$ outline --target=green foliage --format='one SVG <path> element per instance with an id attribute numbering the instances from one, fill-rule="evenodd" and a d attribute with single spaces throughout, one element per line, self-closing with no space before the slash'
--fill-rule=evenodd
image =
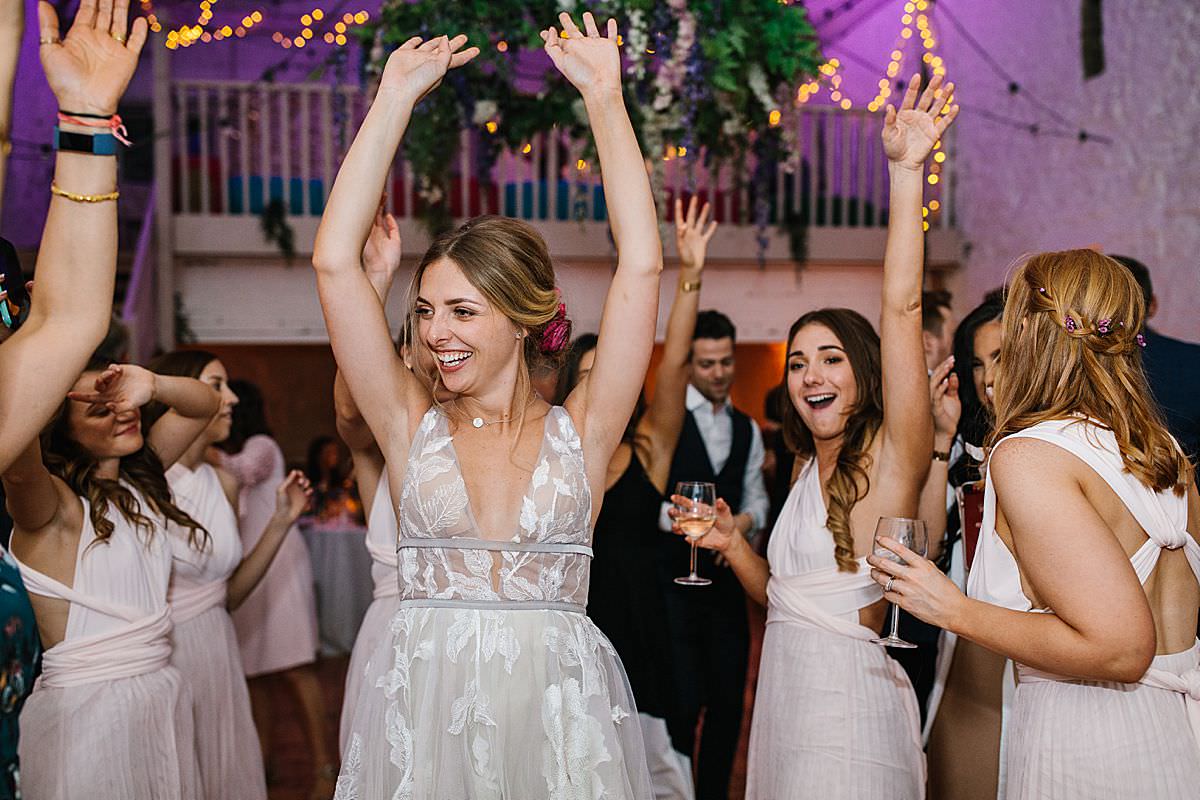
<path id="1" fill-rule="evenodd" d="M 446 203 L 461 128 L 478 128 L 485 158 L 494 158 L 503 145 L 516 150 L 540 133 L 558 129 L 579 137 L 587 133 L 578 93 L 559 76 L 541 52 L 540 29 L 558 24 L 557 15 L 565 6 L 577 15 L 590 8 L 601 22 L 615 16 L 624 39 L 623 58 L 627 103 L 640 142 L 655 162 L 664 145 L 687 141 L 691 153 L 743 165 L 756 137 L 778 138 L 779 131 L 768 126 L 770 111 L 790 101 L 796 85 L 814 74 L 819 63 L 818 43 L 802 5 L 771 0 L 607 0 L 571 3 L 556 0 L 386 0 L 379 16 L 362 34 L 378 71 L 391 50 L 411 37 L 465 33 L 482 52 L 470 65 L 447 76 L 445 84 L 419 106 L 404 142 L 404 153 L 414 172 L 422 199 L 422 213 L 435 228 L 448 222 Z M 672 47 L 681 35 L 695 47 Z M 487 121 L 495 122 L 495 133 L 482 132 Z M 479 113 L 493 107 L 496 112 L 483 121 Z"/>

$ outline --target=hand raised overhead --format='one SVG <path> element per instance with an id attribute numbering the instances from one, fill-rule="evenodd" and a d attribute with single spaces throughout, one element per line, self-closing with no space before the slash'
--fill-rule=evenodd
<path id="1" fill-rule="evenodd" d="M 451 39 L 445 35 L 424 41 L 419 37 L 410 38 L 389 56 L 381 78 L 379 93 L 397 92 L 415 104 L 438 86 L 448 70 L 460 67 L 472 60 L 480 52 L 477 47 L 461 49 L 467 43 L 467 35 L 460 34 Z"/>
<path id="2" fill-rule="evenodd" d="M 48 82 L 58 101 L 60 110 L 107 116 L 113 115 L 133 75 L 148 32 L 146 20 L 139 15 L 128 30 L 128 0 L 82 0 L 74 21 L 65 38 L 59 41 L 59 22 L 54 7 L 43 0 L 38 5 L 39 31 L 39 54 Z"/>
<path id="3" fill-rule="evenodd" d="M 569 14 L 563 11 L 559 16 L 563 35 L 553 26 L 541 32 L 545 50 L 558 70 L 584 95 L 620 90 L 621 82 L 617 24 L 615 19 L 610 19 L 607 24 L 607 36 L 601 33 L 591 12 L 585 12 L 582 17 L 585 31 L 581 31 Z"/>
<path id="4" fill-rule="evenodd" d="M 899 110 L 888 104 L 882 136 L 883 145 L 889 161 L 898 166 L 919 170 L 935 144 L 944 134 L 957 115 L 959 108 L 955 103 L 945 115 L 939 114 L 954 90 L 954 83 L 948 83 L 943 90 L 941 76 L 934 76 L 917 99 L 921 81 L 919 75 L 914 75 L 910 81 Z"/>
<path id="5" fill-rule="evenodd" d="M 696 196 L 692 195 L 685 215 L 681 198 L 677 197 L 675 201 L 675 230 L 677 251 L 684 268 L 698 271 L 702 270 L 705 262 L 708 245 L 719 224 L 714 220 L 710 220 L 711 207 L 706 201 L 701 207 Z"/>

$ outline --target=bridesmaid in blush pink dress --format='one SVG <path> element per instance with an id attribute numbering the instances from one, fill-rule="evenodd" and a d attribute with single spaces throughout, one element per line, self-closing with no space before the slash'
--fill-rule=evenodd
<path id="1" fill-rule="evenodd" d="M 225 367 L 213 354 L 199 350 L 183 350 L 164 355 L 150 365 L 157 374 L 197 378 L 217 390 L 223 399 L 220 412 L 166 475 L 177 503 L 210 532 L 207 546 L 202 547 L 176 525 L 170 530 L 174 564 L 169 596 L 174 624 L 172 662 L 189 681 L 193 695 L 198 757 L 206 800 L 266 800 L 265 774 L 237 639 L 229 610 L 237 608 L 265 573 L 278 549 L 307 503 L 306 478 L 294 471 L 277 490 L 278 505 L 257 546 L 244 557 L 234 505 L 238 494 L 232 478 L 205 462 L 206 449 L 229 436 L 232 410 L 239 399 L 230 391 Z M 143 418 L 143 426 L 151 429 L 162 420 L 165 409 L 154 403 Z"/>
<path id="2" fill-rule="evenodd" d="M 173 463 L 209 423 L 220 406 L 216 391 L 194 379 L 159 376 L 135 366 L 108 367 L 92 362 L 44 433 L 2 474 L 14 525 L 12 548 L 31 596 L 45 649 L 43 671 L 23 711 L 20 749 L 25 793 L 30 798 L 153 800 L 191 800 L 202 796 L 193 738 L 192 700 L 188 683 L 170 663 L 171 618 L 167 597 L 172 561 L 167 524 L 181 526 L 194 541 L 206 546 L 209 534 L 172 501 L 162 465 Z M 143 438 L 138 410 L 153 397 L 171 409 L 170 419 Z"/>
<path id="3" fill-rule="evenodd" d="M 270 726 L 272 722 L 268 676 L 279 674 L 289 684 L 300 702 L 313 755 L 315 797 L 332 795 L 337 766 L 327 744 L 324 729 L 325 708 L 320 686 L 313 668 L 319 644 L 313 574 L 308 548 L 297 531 L 286 536 L 264 577 L 233 616 L 264 758 L 270 768 Z M 284 455 L 267 428 L 261 391 L 251 382 L 233 380 L 229 386 L 240 399 L 233 411 L 232 436 L 221 445 L 225 452 L 220 465 L 231 474 L 239 487 L 238 506 L 243 549 L 252 551 L 276 510 L 276 489 L 285 477 Z"/>

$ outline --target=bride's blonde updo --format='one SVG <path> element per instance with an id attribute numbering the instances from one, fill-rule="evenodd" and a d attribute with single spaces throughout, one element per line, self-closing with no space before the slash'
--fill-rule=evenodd
<path id="1" fill-rule="evenodd" d="M 518 220 L 502 216 L 484 215 L 470 220 L 455 230 L 442 234 L 433 241 L 415 270 L 409 290 L 408 307 L 414 308 L 424 271 L 432 264 L 444 258 L 453 262 L 472 285 L 482 293 L 489 303 L 525 332 L 518 390 L 528 389 L 530 370 L 557 368 L 570 341 L 571 325 L 556 282 L 553 264 L 544 239 L 531 225 Z"/>

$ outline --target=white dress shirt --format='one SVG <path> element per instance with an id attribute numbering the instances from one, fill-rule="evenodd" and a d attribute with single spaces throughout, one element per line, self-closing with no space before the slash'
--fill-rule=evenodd
<path id="1" fill-rule="evenodd" d="M 733 441 L 733 429 L 732 408 L 728 401 L 715 408 L 695 387 L 688 384 L 685 403 L 687 410 L 692 413 L 710 461 L 715 473 L 720 473 L 729 459 Z M 743 494 L 739 513 L 748 513 L 752 518 L 751 536 L 766 525 L 769 508 L 769 501 L 762 472 L 765 453 L 760 428 L 751 417 L 751 441 L 743 479 Z M 665 531 L 671 531 L 671 522 L 666 513 L 671 504 L 664 503 L 660 517 L 660 528 Z M 668 487 L 668 491 L 673 491 L 675 487 Z"/>

